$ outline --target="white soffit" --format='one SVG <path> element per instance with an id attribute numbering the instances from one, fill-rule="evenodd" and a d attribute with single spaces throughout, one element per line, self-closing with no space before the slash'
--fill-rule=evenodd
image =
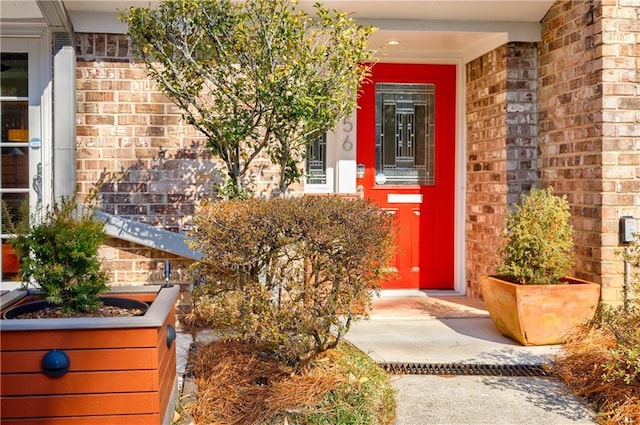
<path id="1" fill-rule="evenodd" d="M 330 8 L 350 12 L 360 23 L 380 28 L 371 38 L 371 48 L 378 51 L 382 61 L 403 60 L 408 62 L 434 59 L 466 62 L 508 41 L 538 41 L 540 37 L 540 21 L 554 2 L 552 0 L 377 0 L 327 0 L 320 3 Z M 118 12 L 131 6 L 155 7 L 160 2 L 145 0 L 132 1 L 120 0 L 63 0 L 72 20 L 76 32 L 95 32 L 122 33 L 127 28 L 118 21 Z M 299 0 L 298 7 L 312 12 L 315 0 Z M 400 44 L 393 46 L 386 46 L 387 40 L 399 40 Z"/>
<path id="2" fill-rule="evenodd" d="M 359 19 L 404 19 L 446 21 L 530 22 L 539 22 L 555 0 L 326 0 L 319 2 L 330 8 L 351 12 Z M 155 0 L 63 0 L 69 11 L 113 12 L 133 6 L 145 7 L 158 5 L 159 1 Z M 299 6 L 306 10 L 312 10 L 316 0 L 298 0 Z M 1 0 L 2 2 L 19 3 L 25 0 Z"/>
<path id="3" fill-rule="evenodd" d="M 41 20 L 43 17 L 41 12 L 35 1 L 36 0 L 0 0 L 0 20 L 4 22 L 7 21 L 14 21 Z"/>

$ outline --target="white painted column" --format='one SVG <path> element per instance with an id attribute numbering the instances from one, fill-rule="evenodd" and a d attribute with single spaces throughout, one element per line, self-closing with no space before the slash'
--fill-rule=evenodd
<path id="1" fill-rule="evenodd" d="M 351 117 L 343 118 L 338 124 L 336 130 L 336 193 L 347 194 L 356 194 L 356 114 L 355 110 Z"/>
<path id="2" fill-rule="evenodd" d="M 71 46 L 64 46 L 54 55 L 54 75 L 53 82 L 54 92 L 53 159 L 53 182 L 55 199 L 64 196 L 72 196 L 76 190 L 76 122 L 75 118 L 76 112 L 75 96 L 76 84 L 76 60 L 75 49 Z"/>

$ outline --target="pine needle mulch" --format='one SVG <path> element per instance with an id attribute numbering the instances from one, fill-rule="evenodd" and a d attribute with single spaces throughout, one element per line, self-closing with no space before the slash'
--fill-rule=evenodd
<path id="1" fill-rule="evenodd" d="M 614 425 L 622 424 L 629 425 L 640 424 L 640 382 L 636 379 L 628 383 L 621 378 L 613 380 L 604 380 L 603 376 L 606 372 L 606 365 L 613 363 L 612 351 L 617 345 L 616 337 L 612 333 L 600 328 L 596 328 L 585 326 L 563 345 L 562 352 L 555 363 L 554 371 L 564 382 L 574 394 L 593 404 L 599 412 L 597 420 L 599 424 Z"/>
<path id="2" fill-rule="evenodd" d="M 227 341 L 218 341 L 205 345 L 199 345 L 192 358 L 193 373 L 198 389 L 197 400 L 184 407 L 196 424 L 241 425 L 267 423 L 274 415 L 289 412 L 294 413 L 317 405 L 325 393 L 345 381 L 335 369 L 336 359 L 331 357 L 341 356 L 338 350 L 330 350 L 304 373 L 297 373 L 292 369 L 271 358 L 262 355 L 256 347 L 246 343 Z"/>

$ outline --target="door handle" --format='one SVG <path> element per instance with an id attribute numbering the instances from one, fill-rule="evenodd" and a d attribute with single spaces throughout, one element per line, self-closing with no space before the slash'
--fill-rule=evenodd
<path id="1" fill-rule="evenodd" d="M 32 187 L 35 192 L 37 196 L 37 201 L 39 205 L 42 201 L 42 164 L 41 162 L 37 164 L 36 174 L 33 176 Z"/>

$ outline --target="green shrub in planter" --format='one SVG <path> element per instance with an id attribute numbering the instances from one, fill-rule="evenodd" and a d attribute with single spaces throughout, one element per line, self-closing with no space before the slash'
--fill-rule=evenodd
<path id="1" fill-rule="evenodd" d="M 25 219 L 16 225 L 10 224 L 10 230 L 17 235 L 10 242 L 20 259 L 20 275 L 25 284 L 35 283 L 46 301 L 60 305 L 63 311 L 77 313 L 94 311 L 102 305 L 98 295 L 107 290 L 108 275 L 103 269 L 98 254 L 98 249 L 105 240 L 104 223 L 94 217 L 94 208 L 79 208 L 75 196 L 61 199 L 46 210 L 42 212 L 42 216 L 25 214 Z"/>
<path id="2" fill-rule="evenodd" d="M 392 216 L 383 212 L 366 200 L 335 197 L 298 197 L 290 198 L 234 200 L 209 203 L 200 210 L 196 218 L 193 248 L 203 252 L 205 256 L 193 266 L 200 277 L 200 284 L 194 289 L 194 311 L 199 318 L 224 331 L 228 337 L 257 342 L 265 347 L 265 351 L 292 365 L 302 365 L 324 350 L 335 347 L 355 319 L 363 317 L 371 301 L 372 291 L 387 273 L 394 239 Z"/>
<path id="3" fill-rule="evenodd" d="M 552 186 L 545 189 L 533 188 L 528 195 L 523 195 L 521 204 L 515 206 L 515 210 L 507 217 L 505 230 L 503 234 L 506 244 L 500 252 L 504 262 L 497 267 L 497 272 L 505 278 L 515 283 L 526 284 L 558 284 L 570 268 L 572 263 L 573 234 L 571 225 L 569 224 L 570 210 L 567 197 L 554 195 Z"/>

